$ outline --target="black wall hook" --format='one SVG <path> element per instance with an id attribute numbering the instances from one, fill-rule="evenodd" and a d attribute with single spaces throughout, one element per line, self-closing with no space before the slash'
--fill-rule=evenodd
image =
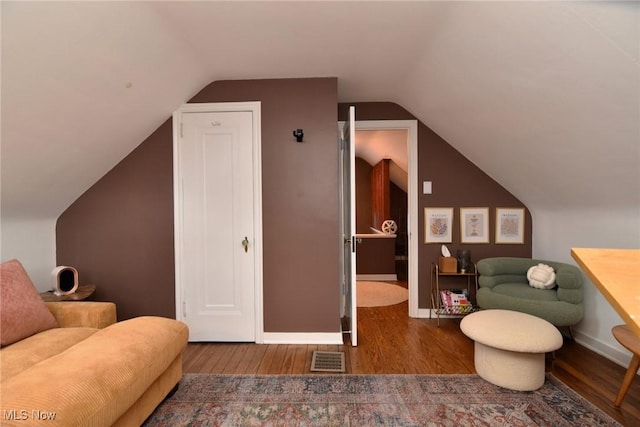
<path id="1" fill-rule="evenodd" d="M 302 129 L 297 129 L 293 131 L 293 136 L 296 137 L 296 141 L 300 143 L 301 142 L 303 142 L 303 138 L 304 134 Z"/>

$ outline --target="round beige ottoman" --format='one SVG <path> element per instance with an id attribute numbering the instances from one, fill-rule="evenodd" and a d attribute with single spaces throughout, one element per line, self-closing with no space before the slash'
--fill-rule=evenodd
<path id="1" fill-rule="evenodd" d="M 515 390 L 526 391 L 538 389 L 545 383 L 545 353 L 556 350 L 562 346 L 563 341 L 562 336 L 558 329 L 546 320 L 520 312 L 496 309 L 479 311 L 466 316 L 462 320 L 460 326 L 463 333 L 475 341 L 474 348 L 474 363 L 478 375 L 487 381 L 499 386 Z"/>

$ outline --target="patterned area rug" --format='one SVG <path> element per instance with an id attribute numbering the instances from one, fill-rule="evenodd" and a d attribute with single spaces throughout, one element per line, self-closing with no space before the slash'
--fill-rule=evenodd
<path id="1" fill-rule="evenodd" d="M 390 283 L 371 281 L 357 281 L 356 289 L 357 295 L 357 307 L 378 307 L 398 304 L 407 300 L 408 298 L 408 289 Z"/>
<path id="2" fill-rule="evenodd" d="M 149 426 L 406 426 L 620 426 L 614 420 L 550 375 L 542 388 L 533 392 L 517 392 L 495 386 L 474 375 L 265 375 L 258 376 L 186 374 L 175 394 L 160 405 L 144 425 Z"/>

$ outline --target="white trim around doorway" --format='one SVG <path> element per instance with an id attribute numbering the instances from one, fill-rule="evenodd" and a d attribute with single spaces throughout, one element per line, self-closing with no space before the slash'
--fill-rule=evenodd
<path id="1" fill-rule="evenodd" d="M 409 304 L 408 315 L 411 317 L 427 317 L 425 313 L 421 313 L 418 307 L 418 244 L 419 240 L 418 225 L 418 133 L 418 124 L 417 120 L 387 120 L 361 121 L 355 120 L 355 130 L 407 130 L 408 179 L 408 230 L 409 246 L 408 269 L 408 306 Z"/>

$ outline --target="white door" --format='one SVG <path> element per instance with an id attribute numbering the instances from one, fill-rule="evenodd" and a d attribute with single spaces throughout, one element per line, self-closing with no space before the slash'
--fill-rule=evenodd
<path id="1" fill-rule="evenodd" d="M 259 142 L 256 133 L 256 111 L 239 108 L 241 111 L 196 111 L 185 109 L 177 112 L 175 157 L 176 211 L 176 291 L 177 317 L 189 325 L 190 341 L 256 341 L 256 287 L 261 286 L 259 273 L 260 236 L 259 200 L 255 193 L 256 146 Z"/>
<path id="2" fill-rule="evenodd" d="M 342 130 L 341 153 L 341 201 L 343 236 L 343 294 L 343 307 L 342 311 L 346 325 L 349 330 L 352 345 L 357 347 L 357 303 L 356 280 L 356 256 L 355 227 L 356 223 L 355 212 L 355 107 L 351 106 L 349 110 L 349 117 Z"/>

